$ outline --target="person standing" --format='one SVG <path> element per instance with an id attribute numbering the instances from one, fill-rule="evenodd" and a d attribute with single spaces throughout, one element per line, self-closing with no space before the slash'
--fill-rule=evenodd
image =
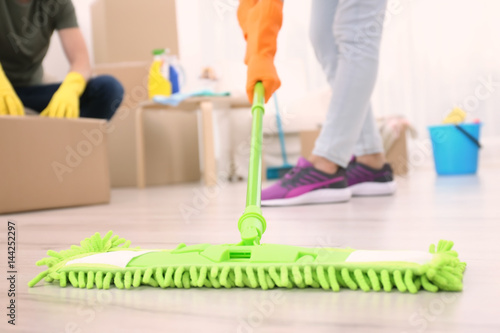
<path id="1" fill-rule="evenodd" d="M 332 91 L 332 96 L 326 118 L 312 154 L 308 158 L 301 157 L 295 167 L 276 183 L 262 191 L 262 205 L 287 205 L 325 203 L 347 201 L 353 195 L 384 195 L 393 194 L 396 188 L 391 167 L 386 162 L 381 138 L 376 126 L 370 102 L 376 80 L 383 19 L 387 0 L 312 0 L 310 37 L 316 56 L 322 67 Z M 238 19 L 247 43 L 245 62 L 247 66 L 247 93 L 251 102 L 255 83 L 261 81 L 264 85 L 266 102 L 279 87 L 281 83 L 274 65 L 274 58 L 277 47 L 277 36 L 282 24 L 283 0 L 240 0 Z"/>

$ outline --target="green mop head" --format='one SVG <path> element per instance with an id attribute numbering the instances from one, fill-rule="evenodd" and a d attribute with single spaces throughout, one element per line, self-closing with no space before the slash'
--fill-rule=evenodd
<path id="1" fill-rule="evenodd" d="M 67 285 L 68 279 L 72 286 L 82 288 L 110 288 L 112 284 L 119 288 L 129 288 L 144 285 L 166 288 L 212 287 L 217 288 L 247 287 L 267 289 L 276 288 L 322 288 L 337 291 L 343 288 L 380 291 L 390 291 L 395 287 L 402 292 L 415 293 L 422 288 L 428 291 L 462 291 L 462 280 L 465 264 L 459 260 L 456 252 L 452 250 L 453 243 L 449 241 L 439 241 L 437 248 L 431 244 L 430 253 L 410 251 L 364 251 L 349 249 L 323 248 L 312 248 L 259 243 L 267 227 L 260 208 L 261 177 L 262 121 L 264 110 L 264 91 L 261 83 L 256 83 L 254 101 L 252 109 L 253 120 L 246 208 L 238 223 L 242 241 L 237 244 L 216 245 L 204 244 L 188 246 L 181 244 L 174 250 L 142 250 L 130 247 L 130 242 L 109 232 L 102 238 L 98 233 L 65 251 L 48 251 L 49 257 L 41 260 L 36 265 L 47 265 L 49 269 L 41 273 L 29 283 L 30 288 L 44 278 L 47 282 L 56 281 L 63 287 Z"/>
<path id="2" fill-rule="evenodd" d="M 130 248 L 130 242 L 116 236 L 110 231 L 103 237 L 98 233 L 67 250 L 58 252 L 48 251 L 49 257 L 39 261 L 36 265 L 45 265 L 49 268 L 28 283 L 31 288 L 44 278 L 48 282 L 56 281 L 63 288 L 69 283 L 74 287 L 108 289 L 113 285 L 121 289 L 146 285 L 164 288 L 188 288 L 195 287 L 222 288 L 244 287 L 268 289 L 277 288 L 320 288 L 337 291 L 343 288 L 379 291 L 383 290 L 388 292 L 395 288 L 401 292 L 415 293 L 422 288 L 430 292 L 462 290 L 462 278 L 466 265 L 459 260 L 456 252 L 452 250 L 453 243 L 449 241 L 439 241 L 437 248 L 432 244 L 429 253 L 414 251 L 373 251 L 333 248 L 308 248 L 273 244 L 251 245 L 217 245 L 203 244 L 188 246 L 181 244 L 174 250 L 142 250 L 138 248 Z"/>

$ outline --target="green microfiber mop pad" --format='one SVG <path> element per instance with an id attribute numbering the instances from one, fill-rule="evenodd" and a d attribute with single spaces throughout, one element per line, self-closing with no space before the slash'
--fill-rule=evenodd
<path id="1" fill-rule="evenodd" d="M 197 287 L 229 288 L 242 287 L 269 289 L 277 287 L 284 288 L 322 288 L 337 291 L 343 288 L 380 291 L 391 291 L 394 287 L 401 292 L 415 293 L 422 288 L 428 291 L 462 291 L 462 280 L 465 264 L 459 260 L 456 252 L 452 250 L 453 243 L 449 241 L 439 241 L 437 248 L 431 244 L 430 253 L 414 251 L 371 251 L 330 248 L 310 248 L 271 244 L 259 244 L 267 224 L 260 209 L 261 180 L 262 121 L 264 110 L 264 92 L 262 83 L 256 83 L 252 112 L 253 118 L 246 209 L 237 224 L 241 234 L 241 242 L 237 244 L 214 245 L 204 244 L 188 246 L 181 244 L 174 250 L 142 250 L 138 248 L 130 249 L 130 242 L 109 232 L 103 237 L 98 233 L 65 251 L 48 251 L 49 257 L 39 261 L 36 265 L 45 265 L 49 268 L 28 283 L 31 288 L 44 278 L 46 282 L 57 281 L 62 288 L 69 282 L 73 287 L 106 289 L 113 285 L 120 289 L 146 285 L 165 288 L 170 287 L 184 288 Z"/>
<path id="2" fill-rule="evenodd" d="M 29 283 L 31 287 L 44 278 L 47 282 L 57 281 L 62 288 L 69 282 L 73 287 L 107 289 L 113 285 L 121 289 L 145 285 L 164 288 L 180 288 L 203 287 L 224 288 L 243 287 L 269 289 L 276 288 L 320 288 L 337 291 L 343 288 L 379 291 L 391 291 L 394 287 L 401 292 L 415 293 L 422 288 L 428 291 L 462 291 L 462 280 L 465 264 L 459 260 L 456 252 L 452 250 L 453 243 L 449 241 L 439 241 L 437 248 L 431 244 L 430 253 L 414 251 L 370 251 L 334 248 L 310 248 L 272 244 L 250 245 L 217 245 L 203 244 L 188 246 L 181 244 L 174 250 L 142 250 L 138 248 L 129 248 L 130 242 L 113 235 L 111 231 L 103 237 L 98 233 L 67 250 L 58 252 L 48 251 L 48 257 L 36 263 L 50 267 Z"/>

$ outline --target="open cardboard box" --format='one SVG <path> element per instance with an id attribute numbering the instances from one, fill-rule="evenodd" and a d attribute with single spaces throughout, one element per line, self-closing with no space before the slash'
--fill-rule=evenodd
<path id="1" fill-rule="evenodd" d="M 110 199 L 110 184 L 108 162 L 107 139 L 108 124 L 105 120 L 85 119 L 57 119 L 34 116 L 18 117 L 0 116 L 0 214 L 45 209 L 108 203 Z"/>

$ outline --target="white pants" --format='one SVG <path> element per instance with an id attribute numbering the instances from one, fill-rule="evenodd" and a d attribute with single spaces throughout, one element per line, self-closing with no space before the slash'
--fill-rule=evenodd
<path id="1" fill-rule="evenodd" d="M 332 90 L 332 96 L 327 116 L 322 128 L 321 133 L 316 142 L 313 154 L 324 157 L 342 167 L 346 167 L 352 155 L 358 156 L 383 152 L 382 140 L 377 129 L 370 103 L 370 98 L 376 81 L 379 51 L 384 17 L 387 0 L 313 0 L 310 33 L 310 38 L 317 57 L 325 73 Z"/>

